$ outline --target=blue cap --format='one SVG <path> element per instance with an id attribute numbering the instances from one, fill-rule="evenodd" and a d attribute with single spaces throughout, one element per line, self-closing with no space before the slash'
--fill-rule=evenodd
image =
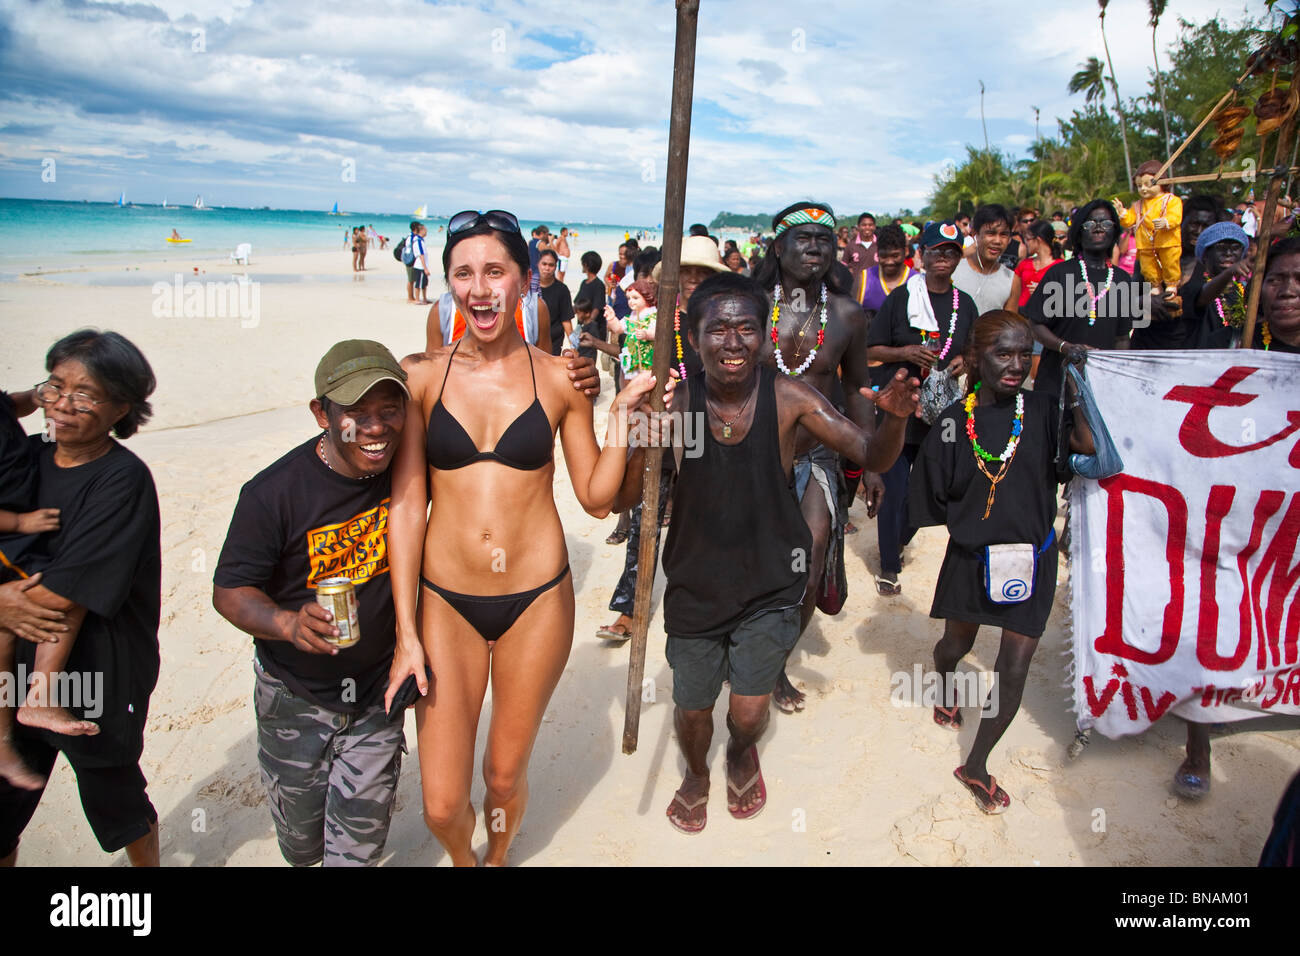
<path id="1" fill-rule="evenodd" d="M 1197 259 L 1203 259 L 1205 254 L 1209 247 L 1221 241 L 1230 240 L 1238 242 L 1241 246 L 1244 255 L 1249 246 L 1249 239 L 1241 226 L 1227 221 L 1213 224 L 1205 228 L 1198 239 L 1195 249 Z"/>
<path id="2" fill-rule="evenodd" d="M 944 221 L 928 223 L 923 231 L 920 246 L 924 249 L 929 249 L 944 244 L 954 244 L 960 249 L 963 245 L 963 235 L 953 221 Z"/>

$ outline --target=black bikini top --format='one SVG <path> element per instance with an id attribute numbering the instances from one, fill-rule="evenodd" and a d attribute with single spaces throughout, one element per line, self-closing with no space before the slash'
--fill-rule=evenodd
<path id="1" fill-rule="evenodd" d="M 518 470 L 536 470 L 553 461 L 554 434 L 544 409 L 537 396 L 535 374 L 530 350 L 528 355 L 534 390 L 534 402 L 512 422 L 500 437 L 492 451 L 480 451 L 455 417 L 446 410 L 441 400 L 454 355 L 459 346 L 459 340 L 452 352 L 439 396 L 429 418 L 426 447 L 428 465 L 440 470 L 454 470 L 479 461 L 494 461 Z"/>

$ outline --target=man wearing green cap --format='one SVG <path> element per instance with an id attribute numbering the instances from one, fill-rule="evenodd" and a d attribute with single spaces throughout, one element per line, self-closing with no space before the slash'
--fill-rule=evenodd
<path id="1" fill-rule="evenodd" d="M 311 410 L 321 431 L 252 478 L 241 491 L 214 577 L 213 606 L 231 623 L 254 637 L 259 761 L 283 856 L 292 865 L 372 865 L 378 862 L 386 840 L 404 745 L 402 721 L 388 722 L 383 705 L 395 645 L 396 619 L 388 573 L 387 528 L 391 488 L 390 467 L 406 417 L 406 374 L 385 346 L 373 341 L 349 340 L 334 345 L 317 366 Z M 356 588 L 358 643 L 338 648 L 341 623 L 317 601 L 316 587 L 331 578 L 348 578 Z"/>

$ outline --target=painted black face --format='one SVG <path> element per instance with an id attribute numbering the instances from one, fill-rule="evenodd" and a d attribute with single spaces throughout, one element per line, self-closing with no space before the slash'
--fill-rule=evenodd
<path id="1" fill-rule="evenodd" d="M 927 274 L 942 279 L 949 278 L 961 260 L 962 252 L 960 247 L 954 244 L 946 242 L 924 250 L 922 254 L 923 263 Z"/>
<path id="2" fill-rule="evenodd" d="M 1218 273 L 1238 263 L 1243 253 L 1242 246 L 1234 240 L 1228 239 L 1212 244 L 1206 251 L 1206 264 L 1211 273 Z"/>
<path id="3" fill-rule="evenodd" d="M 1210 225 L 1214 224 L 1216 218 L 1213 212 L 1208 210 L 1198 210 L 1184 217 L 1182 224 L 1182 243 L 1188 250 L 1193 250 L 1202 232 Z"/>
<path id="4" fill-rule="evenodd" d="M 1108 254 L 1116 241 L 1116 223 L 1113 210 L 1102 207 L 1094 210 L 1082 224 L 1081 238 L 1083 250 L 1090 253 L 1104 255 Z"/>
<path id="5" fill-rule="evenodd" d="M 995 395 L 1002 396 L 1012 394 L 1022 386 L 1030 370 L 1033 356 L 1033 340 L 1030 331 L 1024 326 L 1016 325 L 1004 329 L 990 347 L 978 355 L 978 372 L 984 388 L 992 390 Z"/>
<path id="6" fill-rule="evenodd" d="M 781 271 L 788 281 L 802 283 L 825 276 L 833 259 L 835 248 L 835 236 L 829 227 L 806 223 L 788 228 L 778 240 L 780 245 L 778 252 Z"/>
<path id="7" fill-rule="evenodd" d="M 744 381 L 754 372 L 763 338 L 764 317 L 756 313 L 754 303 L 746 298 L 737 298 L 720 295 L 709 301 L 697 331 L 691 331 L 691 341 L 699 353 L 706 376 L 722 384 L 730 385 Z"/>
<path id="8" fill-rule="evenodd" d="M 1271 263 L 1261 288 L 1260 314 L 1266 318 L 1275 334 L 1293 335 L 1300 326 L 1300 254 L 1289 254 L 1280 257 Z"/>

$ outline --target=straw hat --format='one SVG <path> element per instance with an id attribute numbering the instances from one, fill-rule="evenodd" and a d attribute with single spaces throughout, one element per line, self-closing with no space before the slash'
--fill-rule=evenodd
<path id="1" fill-rule="evenodd" d="M 680 267 L 694 266 L 707 268 L 717 272 L 725 272 L 730 271 L 722 261 L 718 247 L 708 236 L 691 236 L 683 239 L 681 247 Z M 661 272 L 661 264 L 656 264 L 652 273 L 652 281 L 659 283 Z"/>

